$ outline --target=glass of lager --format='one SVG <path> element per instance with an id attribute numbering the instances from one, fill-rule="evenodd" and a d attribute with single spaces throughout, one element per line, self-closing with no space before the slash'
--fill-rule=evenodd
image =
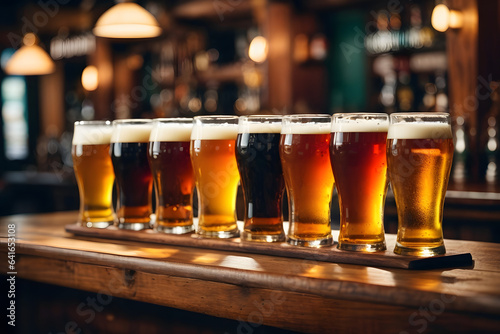
<path id="1" fill-rule="evenodd" d="M 156 215 L 155 230 L 162 232 L 176 234 L 191 232 L 193 228 L 193 214 L 192 206 L 194 183 L 194 178 L 189 149 L 193 121 L 192 118 L 164 118 L 154 120 L 149 142 L 149 158 L 156 194 Z"/>
<path id="2" fill-rule="evenodd" d="M 334 183 L 334 179 L 330 162 L 329 150 L 331 135 L 331 117 L 327 115 L 314 115 L 290 115 L 283 118 L 280 142 L 280 154 L 285 182 L 289 201 L 289 218 L 290 222 L 287 242 L 292 245 L 312 247 L 318 247 L 332 245 L 330 208 Z"/>
<path id="3" fill-rule="evenodd" d="M 151 228 L 152 201 L 152 177 L 148 159 L 148 151 L 149 139 L 152 126 L 151 120 L 139 119 L 113 120 L 113 131 L 111 139 L 111 156 L 116 177 L 117 195 L 117 205 L 118 227 L 122 229 L 139 230 Z"/>
<path id="4" fill-rule="evenodd" d="M 237 226 L 236 207 L 237 188 L 240 180 L 236 161 L 236 139 L 238 131 L 238 116 L 196 116 L 194 120 L 190 150 L 199 202 L 199 221 L 196 233 L 202 236 L 218 238 L 229 238 L 239 236 L 239 230 Z"/>
<path id="5" fill-rule="evenodd" d="M 74 134 L 72 144 L 72 152 L 73 164 L 79 190 L 80 200 L 79 222 L 82 226 L 91 227 L 104 228 L 114 224 L 115 218 L 112 203 L 112 199 L 113 185 L 115 177 L 109 153 L 112 130 L 111 122 L 107 121 L 80 121 L 74 123 Z"/>
<path id="6" fill-rule="evenodd" d="M 338 193 L 340 210 L 340 228 L 338 248 L 343 250 L 360 251 L 380 251 L 386 249 L 383 218 L 387 186 L 387 173 L 386 150 L 387 133 L 389 125 L 389 118 L 387 114 L 377 113 L 333 114 L 331 147 L 330 151 L 332 167 Z"/>
<path id="7" fill-rule="evenodd" d="M 245 205 L 244 229 L 241 236 L 242 240 L 269 242 L 284 241 L 285 235 L 283 230 L 282 199 L 285 186 L 279 154 L 279 146 L 282 116 L 271 116 L 242 116 L 239 120 L 238 135 L 236 143 L 236 157 L 241 179 Z"/>
<path id="8" fill-rule="evenodd" d="M 394 253 L 404 255 L 429 256 L 445 254 L 445 249 L 442 230 L 442 222 L 444 201 L 451 167 L 454 148 L 449 114 L 433 112 L 429 113 L 419 112 L 412 113 L 397 113 L 391 114 L 387 146 L 388 172 L 395 198 L 398 215 L 398 227 L 397 240 Z"/>

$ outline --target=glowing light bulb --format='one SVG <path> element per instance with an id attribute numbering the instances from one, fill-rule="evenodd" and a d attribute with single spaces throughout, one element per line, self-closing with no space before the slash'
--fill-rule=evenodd
<path id="1" fill-rule="evenodd" d="M 249 58 L 255 62 L 260 63 L 264 62 L 267 58 L 268 46 L 266 38 L 265 38 L 261 36 L 256 36 L 251 42 L 249 48 L 248 55 L 249 53 Z"/>

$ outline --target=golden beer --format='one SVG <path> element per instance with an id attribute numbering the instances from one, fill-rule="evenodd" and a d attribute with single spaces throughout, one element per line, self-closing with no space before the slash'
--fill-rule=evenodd
<path id="1" fill-rule="evenodd" d="M 74 134 L 72 144 L 72 151 L 73 165 L 78 185 L 80 197 L 80 201 L 79 222 L 82 226 L 104 228 L 114 223 L 115 217 L 112 204 L 112 193 L 114 180 L 115 178 L 109 152 L 112 129 L 111 122 L 105 121 L 81 121 L 74 124 Z"/>
<path id="2" fill-rule="evenodd" d="M 156 194 L 156 215 L 155 230 L 166 233 L 179 234 L 193 231 L 193 211 L 192 207 L 194 184 L 194 178 L 189 149 L 193 120 L 189 118 L 154 119 L 153 128 L 150 135 L 149 152 L 148 156 L 151 168 Z"/>
<path id="3" fill-rule="evenodd" d="M 280 143 L 280 154 L 285 182 L 289 201 L 289 218 L 290 222 L 287 243 L 294 245 L 313 247 L 327 246 L 332 244 L 330 208 L 334 183 L 334 179 L 330 162 L 329 147 L 330 143 L 331 119 L 329 115 L 294 115 L 284 117 L 283 122 Z"/>
<path id="4" fill-rule="evenodd" d="M 337 114 L 333 116 L 331 149 L 331 162 L 339 199 L 340 213 L 340 228 L 338 249 L 356 251 L 377 251 L 386 249 L 383 218 L 387 186 L 387 174 L 386 151 L 387 132 L 389 125 L 389 119 L 387 114 L 352 113 L 348 114 Z"/>
<path id="5" fill-rule="evenodd" d="M 443 206 L 450 173 L 454 149 L 449 115 L 444 113 L 397 113 L 391 115 L 391 123 L 388 133 L 387 154 L 389 175 L 396 202 L 398 215 L 398 232 L 395 253 L 405 255 L 430 256 L 445 253 L 442 229 Z"/>
<path id="6" fill-rule="evenodd" d="M 199 116 L 194 118 L 194 124 L 192 133 L 190 150 L 199 202 L 199 221 L 197 231 L 199 235 L 208 237 L 225 238 L 235 237 L 239 235 L 236 213 L 236 201 L 238 184 L 240 180 L 235 156 L 238 118 L 234 116 Z"/>
<path id="7" fill-rule="evenodd" d="M 152 124 L 150 120 L 115 120 L 113 123 L 113 133 L 111 139 L 111 149 L 110 153 L 116 177 L 117 199 L 117 209 L 118 227 L 122 229 L 139 230 L 151 228 L 152 201 L 152 177 L 148 159 L 148 152 L 149 140 Z"/>

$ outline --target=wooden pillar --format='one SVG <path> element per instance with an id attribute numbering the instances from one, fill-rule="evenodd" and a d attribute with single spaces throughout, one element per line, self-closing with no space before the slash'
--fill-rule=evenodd
<path id="1" fill-rule="evenodd" d="M 115 117 L 112 110 L 113 94 L 113 65 L 111 47 L 110 49 L 109 41 L 103 38 L 96 37 L 96 48 L 94 53 L 89 58 L 89 65 L 93 65 L 97 67 L 99 84 L 97 89 L 90 95 L 95 109 L 95 120 L 114 119 Z"/>
<path id="2" fill-rule="evenodd" d="M 264 104 L 270 109 L 275 108 L 280 111 L 285 111 L 290 114 L 292 110 L 292 43 L 291 38 L 292 16 L 292 5 L 289 3 L 269 2 L 267 16 L 264 25 L 269 44 L 268 51 L 268 96 L 264 100 Z"/>
<path id="3" fill-rule="evenodd" d="M 40 76 L 39 79 L 39 106 L 41 129 L 40 136 L 55 137 L 59 137 L 65 129 L 64 84 L 64 71 L 62 62 L 56 62 L 56 71 L 52 74 Z"/>

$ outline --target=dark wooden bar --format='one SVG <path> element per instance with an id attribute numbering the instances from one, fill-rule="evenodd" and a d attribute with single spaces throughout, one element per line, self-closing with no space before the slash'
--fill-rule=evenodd
<path id="1" fill-rule="evenodd" d="M 424 332 L 498 332 L 500 324 L 500 245 L 491 243 L 451 240 L 445 240 L 448 249 L 471 253 L 475 263 L 473 268 L 415 270 L 325 262 L 312 259 L 300 259 L 275 256 L 132 241 L 124 241 L 78 236 L 65 232 L 64 226 L 75 221 L 78 215 L 74 212 L 52 214 L 11 216 L 1 219 L 1 256 L 7 259 L 7 224 L 16 224 L 16 269 L 18 278 L 97 293 L 101 297 L 107 295 L 209 315 L 215 317 L 237 320 L 242 333 L 263 325 L 294 331 L 317 333 L 376 332 L 417 333 Z M 2 273 L 7 272 L 6 261 L 2 261 Z"/>

